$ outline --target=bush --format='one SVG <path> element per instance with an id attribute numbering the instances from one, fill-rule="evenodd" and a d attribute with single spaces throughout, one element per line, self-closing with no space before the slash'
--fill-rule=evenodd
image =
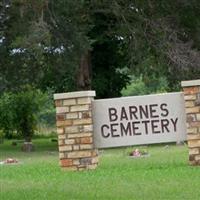
<path id="1" fill-rule="evenodd" d="M 40 111 L 38 118 L 38 125 L 41 126 L 50 127 L 50 128 L 54 127 L 56 122 L 55 117 L 56 116 L 55 113 L 55 108 L 54 104 L 53 95 L 54 91 L 50 90 L 47 91 L 47 92 L 43 94 L 44 96 L 45 101 L 44 101 L 42 109 Z"/>
<path id="2" fill-rule="evenodd" d="M 20 134 L 24 138 L 26 142 L 30 142 L 35 130 L 37 126 L 37 115 L 39 112 L 43 103 L 43 95 L 40 90 L 37 90 L 33 88 L 28 86 L 29 87 L 22 88 L 24 89 L 20 92 L 14 95 L 14 99 L 15 103 L 14 105 L 15 115 L 16 116 L 14 124 L 16 124 L 16 129 L 19 135 Z"/>
<path id="3" fill-rule="evenodd" d="M 131 83 L 129 85 L 128 84 L 126 88 L 121 91 L 123 97 L 124 96 L 134 96 L 147 94 L 147 88 L 142 80 L 141 76 L 140 78 L 134 79 L 132 79 Z"/>

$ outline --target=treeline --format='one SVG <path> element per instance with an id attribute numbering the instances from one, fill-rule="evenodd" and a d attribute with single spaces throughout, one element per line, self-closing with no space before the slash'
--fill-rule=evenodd
<path id="1" fill-rule="evenodd" d="M 193 79 L 199 78 L 200 72 L 200 58 L 199 54 L 200 42 L 200 1 L 196 0 L 171 0 L 167 1 L 163 0 L 114 0 L 110 1 L 106 0 L 61 0 L 57 1 L 53 0 L 42 0 L 38 1 L 30 0 L 1 0 L 0 7 L 0 92 L 20 90 L 21 86 L 28 84 L 45 91 L 51 89 L 56 92 L 62 92 L 93 89 L 97 91 L 97 96 L 102 98 L 120 96 L 123 88 L 132 81 L 140 79 L 145 86 L 146 90 L 150 89 L 150 91 L 159 90 L 159 85 L 164 83 L 164 90 L 169 91 L 179 90 L 179 86 L 180 80 Z"/>

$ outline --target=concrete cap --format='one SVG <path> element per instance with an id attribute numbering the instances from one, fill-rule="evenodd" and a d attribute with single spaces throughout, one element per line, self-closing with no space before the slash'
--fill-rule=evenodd
<path id="1" fill-rule="evenodd" d="M 82 97 L 94 97 L 96 96 L 96 92 L 94 91 L 77 91 L 77 92 L 61 93 L 54 94 L 54 100 L 63 99 L 77 98 Z"/>
<path id="2" fill-rule="evenodd" d="M 181 86 L 184 87 L 198 86 L 200 86 L 200 79 L 196 80 L 183 81 L 181 82 Z"/>

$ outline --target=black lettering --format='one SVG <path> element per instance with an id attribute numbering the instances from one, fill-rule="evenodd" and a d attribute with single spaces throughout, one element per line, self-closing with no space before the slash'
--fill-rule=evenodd
<path id="1" fill-rule="evenodd" d="M 160 109 L 165 113 L 161 113 L 162 118 L 163 117 L 167 117 L 169 113 L 168 109 L 166 108 L 167 106 L 168 105 L 164 103 L 160 105 Z"/>
<path id="2" fill-rule="evenodd" d="M 117 113 L 117 109 L 113 108 L 109 108 L 108 110 L 109 112 L 109 118 L 110 122 L 116 121 L 118 118 Z"/>
<path id="3" fill-rule="evenodd" d="M 125 108 L 126 107 L 122 107 L 121 111 L 121 115 L 120 120 L 122 121 L 124 119 L 128 120 L 128 118 Z"/>
<path id="4" fill-rule="evenodd" d="M 150 113 L 150 117 L 153 118 L 157 118 L 160 116 L 155 114 L 156 113 L 156 109 L 154 108 L 158 107 L 158 104 L 151 104 L 150 106 L 149 104 Z"/>
<path id="5" fill-rule="evenodd" d="M 132 120 L 134 116 L 134 119 L 138 119 L 137 115 L 135 114 L 139 111 L 138 110 L 136 106 L 131 106 L 129 107 L 130 119 Z"/>
<path id="6" fill-rule="evenodd" d="M 131 132 L 131 124 L 129 121 L 126 126 L 125 128 L 125 125 L 122 123 L 120 123 L 121 134 L 122 138 L 123 136 L 127 136 L 129 132 L 130 137 L 132 135 Z"/>
<path id="7" fill-rule="evenodd" d="M 148 131 L 148 125 L 150 121 L 148 120 L 144 121 L 141 122 L 145 125 L 145 130 L 146 136 L 149 132 Z"/>
<path id="8" fill-rule="evenodd" d="M 108 132 L 106 133 L 104 132 L 106 128 L 107 129 L 109 130 L 109 126 L 105 124 L 101 126 L 101 134 L 104 138 L 108 138 L 110 135 L 110 133 Z"/>
<path id="9" fill-rule="evenodd" d="M 154 123 L 159 123 L 159 120 L 153 120 L 151 121 L 152 133 L 154 134 L 158 134 L 161 132 L 155 129 L 158 128 L 158 125 Z"/>
<path id="10" fill-rule="evenodd" d="M 138 121 L 134 122 L 132 122 L 132 125 L 133 135 L 141 135 L 141 132 L 137 132 L 135 131 L 139 129 L 139 127 L 135 125 L 140 124 L 140 122 Z"/>
<path id="11" fill-rule="evenodd" d="M 168 128 L 169 124 L 169 120 L 167 119 L 162 119 L 161 122 L 161 129 L 163 134 L 165 131 L 165 130 L 169 133 L 170 132 Z"/>
<path id="12" fill-rule="evenodd" d="M 121 135 L 117 134 L 116 135 L 113 133 L 117 132 L 117 129 L 114 127 L 120 125 L 117 123 L 115 123 L 110 125 L 111 136 L 114 137 L 118 137 Z"/>
<path id="13" fill-rule="evenodd" d="M 149 118 L 148 107 L 146 104 L 145 107 L 144 107 L 140 105 L 139 107 L 140 117 L 141 119 L 148 118 Z"/>
<path id="14" fill-rule="evenodd" d="M 174 119 L 171 119 L 172 124 L 173 123 L 175 133 L 177 130 L 177 126 L 178 118 L 176 118 L 174 122 Z"/>

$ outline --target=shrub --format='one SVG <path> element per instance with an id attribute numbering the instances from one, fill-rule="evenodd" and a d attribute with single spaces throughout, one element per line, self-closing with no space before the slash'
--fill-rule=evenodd
<path id="1" fill-rule="evenodd" d="M 121 93 L 122 93 L 122 96 L 134 96 L 147 94 L 147 86 L 146 88 L 144 81 L 143 83 L 141 76 L 140 78 L 136 78 L 132 79 L 130 84 L 128 85 L 127 86 L 125 89 L 123 89 Z"/>
<path id="2" fill-rule="evenodd" d="M 36 128 L 38 114 L 42 107 L 43 107 L 45 100 L 46 102 L 46 97 L 41 91 L 30 86 L 24 86 L 19 92 L 13 93 L 4 93 L 0 99 L 0 113 L 1 111 L 0 120 L 0 129 L 4 132 L 6 137 L 8 138 L 12 136 L 14 132 L 17 132 L 17 134 L 24 138 L 26 142 L 30 142 Z"/>
<path id="3" fill-rule="evenodd" d="M 53 95 L 54 91 L 49 89 L 48 91 L 43 94 L 44 95 L 43 99 L 44 99 L 42 108 L 39 113 L 38 120 L 38 125 L 40 126 L 44 126 L 50 128 L 54 127 L 56 122 L 55 117 L 55 108 L 54 104 Z"/>
<path id="4" fill-rule="evenodd" d="M 152 77 L 151 79 L 147 80 L 143 80 L 143 78 L 141 75 L 138 79 L 138 77 L 132 77 L 131 83 L 128 85 L 121 91 L 123 97 L 124 96 L 132 96 L 143 95 L 155 93 L 159 93 L 166 92 L 168 89 L 168 85 L 167 81 L 165 77 L 154 78 Z"/>
<path id="5" fill-rule="evenodd" d="M 36 89 L 29 86 L 25 86 L 19 93 L 14 94 L 14 100 L 15 104 L 13 105 L 15 112 L 15 120 L 14 124 L 16 124 L 16 129 L 18 133 L 19 134 L 24 138 L 26 142 L 30 142 L 35 130 L 37 126 L 37 116 L 43 104 L 44 104 L 45 98 L 42 92 L 41 91 Z"/>
<path id="6" fill-rule="evenodd" d="M 1 96 L 0 101 L 0 129 L 5 135 L 5 137 L 9 139 L 13 137 L 12 136 L 16 126 L 15 125 L 15 121 L 14 119 L 16 118 L 14 109 L 13 108 L 14 102 L 13 97 L 14 97 L 12 93 L 5 93 Z"/>

